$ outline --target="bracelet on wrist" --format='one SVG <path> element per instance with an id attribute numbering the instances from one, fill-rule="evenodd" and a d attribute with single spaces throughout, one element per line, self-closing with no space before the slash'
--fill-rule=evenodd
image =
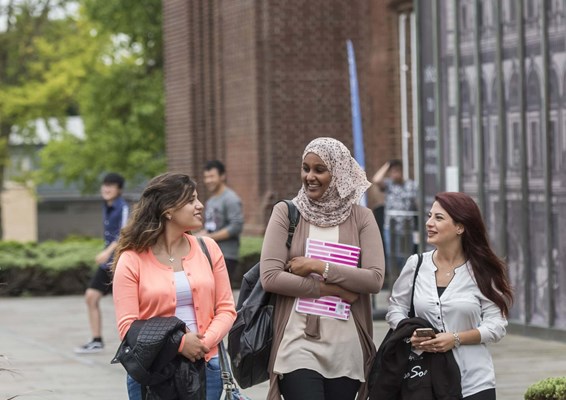
<path id="1" fill-rule="evenodd" d="M 454 338 L 454 348 L 459 348 L 461 344 L 461 340 L 458 333 L 457 332 L 453 332 L 452 334 Z"/>
<path id="2" fill-rule="evenodd" d="M 323 272 L 322 277 L 325 283 L 327 281 L 329 270 L 329 263 L 327 262 L 325 262 L 325 267 Z"/>

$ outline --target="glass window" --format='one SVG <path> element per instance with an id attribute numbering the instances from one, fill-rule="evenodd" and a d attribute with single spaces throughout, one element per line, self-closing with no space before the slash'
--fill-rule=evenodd
<path id="1" fill-rule="evenodd" d="M 513 106 L 518 107 L 519 105 L 519 77 L 516 66 L 514 63 L 511 78 L 509 82 L 509 86 L 508 101 L 509 106 Z"/>
<path id="2" fill-rule="evenodd" d="M 539 129 L 539 125 L 538 121 L 531 121 L 530 126 L 530 153 L 531 155 L 530 166 L 536 167 L 540 167 L 542 165 L 541 160 L 542 162 L 541 147 L 541 140 Z"/>
<path id="3" fill-rule="evenodd" d="M 551 67 L 550 71 L 549 72 L 549 78 L 550 82 L 549 93 L 550 100 L 553 106 L 555 106 L 559 103 L 560 99 L 559 88 L 559 84 L 558 75 L 554 67 Z"/>
<path id="4" fill-rule="evenodd" d="M 527 82 L 527 106 L 531 109 L 536 108 L 540 108 L 541 94 L 541 89 L 540 80 L 537 71 L 533 67 L 528 75 Z"/>
<path id="5" fill-rule="evenodd" d="M 518 167 L 520 160 L 520 125 L 517 121 L 512 123 L 511 128 L 511 133 L 509 143 L 509 167 Z"/>
<path id="6" fill-rule="evenodd" d="M 511 22 L 515 22 L 516 20 L 516 12 L 517 14 L 516 5 L 516 0 L 508 0 L 507 5 L 508 3 L 508 7 L 509 13 L 508 15 L 510 23 Z"/>

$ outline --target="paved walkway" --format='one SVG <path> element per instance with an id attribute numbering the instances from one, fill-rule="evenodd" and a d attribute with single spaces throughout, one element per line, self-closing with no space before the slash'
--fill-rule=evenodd
<path id="1" fill-rule="evenodd" d="M 127 399 L 124 371 L 120 365 L 111 365 L 110 361 L 119 343 L 115 323 L 111 298 L 107 297 L 103 299 L 105 351 L 92 355 L 74 355 L 73 348 L 89 339 L 85 306 L 81 296 L 38 298 L 0 298 L 0 356 L 0 400 L 5 400 L 18 394 L 22 399 L 63 400 L 94 399 L 106 400 Z M 566 343 L 538 340 L 509 334 L 503 341 L 492 347 L 496 368 L 498 384 L 498 400 L 521 400 L 526 389 L 530 384 L 549 376 L 566 376 Z M 266 383 L 244 390 L 253 400 L 264 400 L 266 393 Z M 375 324 L 375 339 L 378 344 L 386 333 L 386 323 L 378 320 Z M 15 372 L 6 372 L 3 368 L 9 368 Z"/>

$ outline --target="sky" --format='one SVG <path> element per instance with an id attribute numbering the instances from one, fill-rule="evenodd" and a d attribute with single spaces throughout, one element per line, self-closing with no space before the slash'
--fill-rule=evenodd
<path id="1" fill-rule="evenodd" d="M 6 8 L 10 2 L 15 4 L 34 3 L 39 2 L 36 0 L 0 0 L 0 32 L 5 32 L 7 25 L 7 21 Z M 57 8 L 52 11 L 50 15 L 53 18 L 60 18 L 65 15 L 65 12 L 70 13 L 76 13 L 79 7 L 78 2 L 74 1 L 69 1 L 64 8 Z"/>

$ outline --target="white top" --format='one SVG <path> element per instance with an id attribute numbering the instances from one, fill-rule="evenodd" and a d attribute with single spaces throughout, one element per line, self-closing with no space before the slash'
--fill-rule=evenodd
<path id="1" fill-rule="evenodd" d="M 499 307 L 481 293 L 474 279 L 471 265 L 467 263 L 455 269 L 453 277 L 440 299 L 438 295 L 435 273 L 437 269 L 432 259 L 433 251 L 423 253 L 423 261 L 415 285 L 414 304 L 415 316 L 426 319 L 441 332 L 460 332 L 477 328 L 481 335 L 481 343 L 474 345 L 463 345 L 452 350 L 461 372 L 462 396 L 466 397 L 487 389 L 495 388 L 495 376 L 493 362 L 486 344 L 497 342 L 506 335 L 507 320 L 502 315 Z M 395 328 L 400 321 L 408 316 L 413 279 L 418 259 L 418 255 L 413 255 L 407 261 L 399 277 L 393 286 L 386 319 L 391 328 Z"/>
<path id="2" fill-rule="evenodd" d="M 177 299 L 175 315 L 184 322 L 185 322 L 188 328 L 192 332 L 198 332 L 196 317 L 192 293 L 189 281 L 185 275 L 184 271 L 179 271 L 174 273 Z"/>

